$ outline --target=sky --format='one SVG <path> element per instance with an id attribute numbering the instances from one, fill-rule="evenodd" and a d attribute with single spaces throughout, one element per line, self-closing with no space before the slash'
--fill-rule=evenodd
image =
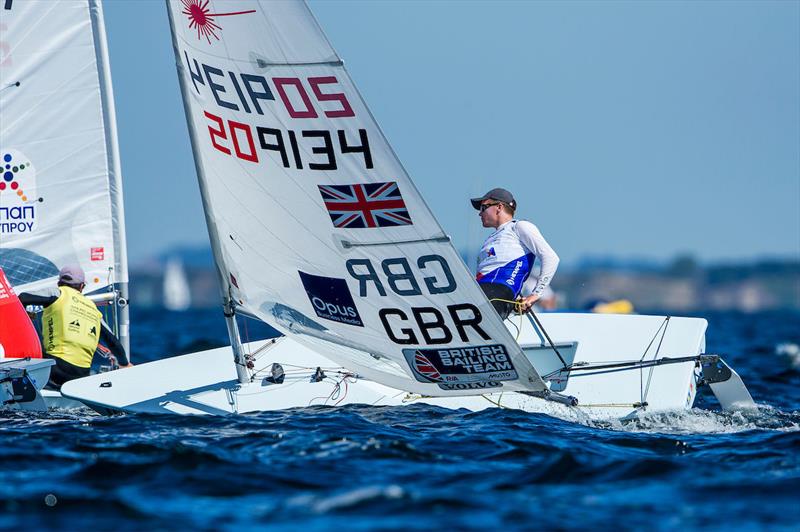
<path id="1" fill-rule="evenodd" d="M 566 265 L 591 255 L 664 260 L 687 253 L 705 262 L 747 261 L 770 257 L 800 259 L 800 1 L 660 2 L 349 1 L 312 0 L 311 8 L 410 175 L 458 249 L 477 250 L 487 233 L 467 200 L 499 185 L 512 191 L 519 203 L 518 216 L 535 222 Z M 129 260 L 133 265 L 174 246 L 207 245 L 208 241 L 179 88 L 164 2 L 157 0 L 111 0 L 104 3 L 124 184 Z"/>

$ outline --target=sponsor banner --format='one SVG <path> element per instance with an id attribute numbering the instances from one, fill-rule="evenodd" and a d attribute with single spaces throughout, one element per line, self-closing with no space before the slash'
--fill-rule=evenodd
<path id="1" fill-rule="evenodd" d="M 344 279 L 317 276 L 298 271 L 306 292 L 317 316 L 324 319 L 341 323 L 362 327 L 364 325 L 359 314 L 352 296 Z"/>
<path id="2" fill-rule="evenodd" d="M 103 261 L 104 259 L 104 247 L 92 247 L 90 253 L 91 257 L 91 261 Z"/>
<path id="3" fill-rule="evenodd" d="M 37 228 L 37 211 L 42 200 L 36 194 L 36 172 L 29 158 L 21 152 L 13 149 L 1 149 L 0 154 L 0 234 L 14 235 L 35 232 Z"/>
<path id="4" fill-rule="evenodd" d="M 462 383 L 437 383 L 440 388 L 444 390 L 474 390 L 483 389 L 488 391 L 486 392 L 494 393 L 503 387 L 502 383 L 493 381 L 484 381 L 486 382 Z"/>
<path id="5" fill-rule="evenodd" d="M 334 226 L 338 228 L 359 228 L 392 227 L 412 224 L 408 209 L 402 197 L 398 186 L 396 182 L 375 183 L 340 185 L 323 185 L 318 187 L 329 215 Z"/>
<path id="6" fill-rule="evenodd" d="M 443 384 L 450 386 L 465 384 L 487 383 L 499 384 L 498 381 L 514 380 L 518 378 L 518 374 L 504 345 L 495 344 L 482 346 L 469 346 L 446 349 L 404 349 L 403 353 L 416 379 L 421 382 Z M 475 389 L 474 386 L 456 388 L 440 386 L 444 389 Z"/>

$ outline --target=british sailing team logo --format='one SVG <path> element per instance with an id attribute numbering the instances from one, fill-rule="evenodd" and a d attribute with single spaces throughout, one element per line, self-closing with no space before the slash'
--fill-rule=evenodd
<path id="1" fill-rule="evenodd" d="M 470 389 L 486 387 L 496 387 L 500 381 L 514 380 L 518 378 L 518 374 L 504 345 L 500 344 L 467 346 L 445 349 L 404 349 L 403 353 L 417 381 L 455 385 L 449 388 L 441 386 L 445 389 Z"/>
<path id="2" fill-rule="evenodd" d="M 24 154 L 15 149 L 0 150 L 0 234 L 7 235 L 25 234 L 32 232 L 36 229 L 37 204 L 44 200 L 36 196 L 36 172 L 34 166 Z"/>
<path id="3" fill-rule="evenodd" d="M 182 13 L 189 18 L 189 29 L 196 29 L 198 40 L 206 39 L 210 45 L 212 36 L 216 40 L 220 39 L 218 33 L 223 28 L 215 22 L 215 18 L 220 17 L 255 13 L 256 9 L 236 12 L 220 13 L 211 13 L 210 0 L 181 0 L 184 7 Z"/>
<path id="4" fill-rule="evenodd" d="M 438 382 L 443 380 L 440 373 L 432 362 L 420 351 L 416 351 L 414 355 L 414 362 L 413 367 L 419 374 L 431 381 Z"/>

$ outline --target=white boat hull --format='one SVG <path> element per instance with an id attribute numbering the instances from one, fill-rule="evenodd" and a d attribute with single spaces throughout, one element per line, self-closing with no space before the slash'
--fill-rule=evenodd
<path id="1" fill-rule="evenodd" d="M 521 326 L 518 340 L 527 356 L 555 392 L 577 398 L 578 407 L 570 407 L 523 394 L 488 388 L 495 392 L 481 395 L 441 397 L 422 397 L 361 378 L 289 338 L 252 342 L 244 348 L 253 355 L 252 381 L 244 384 L 238 382 L 230 346 L 156 361 L 120 371 L 95 375 L 67 383 L 62 389 L 63 396 L 81 401 L 101 412 L 134 412 L 218 415 L 314 406 L 356 404 L 396 406 L 414 403 L 423 403 L 456 409 L 480 410 L 493 407 L 504 407 L 565 417 L 624 418 L 642 411 L 666 411 L 692 408 L 700 370 L 695 360 L 641 369 L 580 371 L 559 375 L 557 371 L 563 364 L 535 324 L 513 317 L 507 323 L 512 331 Z M 633 361 L 696 356 L 704 349 L 705 320 L 694 318 L 671 318 L 648 316 L 578 314 L 549 314 L 541 316 L 541 322 L 567 364 Z M 280 364 L 286 374 L 284 382 L 277 384 L 267 381 L 273 363 Z M 319 382 L 311 382 L 317 368 L 321 368 L 326 377 Z"/>
<path id="2" fill-rule="evenodd" d="M 22 410 L 27 411 L 47 411 L 47 406 L 42 396 L 42 390 L 47 383 L 49 378 L 51 367 L 55 362 L 47 359 L 13 358 L 0 358 L 0 411 Z"/>

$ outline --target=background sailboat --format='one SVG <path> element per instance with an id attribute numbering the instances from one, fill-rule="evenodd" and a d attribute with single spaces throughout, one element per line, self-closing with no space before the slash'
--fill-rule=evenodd
<path id="1" fill-rule="evenodd" d="M 165 269 L 163 283 L 163 302 L 166 309 L 173 311 L 183 311 L 189 308 L 191 304 L 191 295 L 189 285 L 183 265 L 179 258 L 175 257 L 168 260 Z"/>
<path id="2" fill-rule="evenodd" d="M 107 319 L 129 353 L 127 292 L 128 277 L 121 175 L 114 106 L 102 9 L 99 0 L 11 1 L 0 4 L 2 43 L 0 50 L 0 264 L 17 292 L 55 287 L 59 268 L 66 264 L 78 264 L 86 271 L 86 292 L 111 305 L 104 307 Z"/>
<path id="3" fill-rule="evenodd" d="M 29 291 L 54 285 L 59 268 L 66 264 L 78 264 L 86 271 L 87 293 L 115 289 L 118 293 L 119 335 L 128 349 L 128 315 L 126 305 L 128 276 L 120 163 L 116 135 L 116 124 L 101 4 L 94 0 L 5 2 L 0 11 L 3 27 L 3 45 L 0 49 L 0 156 L 3 166 L 0 181 L 0 263 L 17 291 Z"/>

